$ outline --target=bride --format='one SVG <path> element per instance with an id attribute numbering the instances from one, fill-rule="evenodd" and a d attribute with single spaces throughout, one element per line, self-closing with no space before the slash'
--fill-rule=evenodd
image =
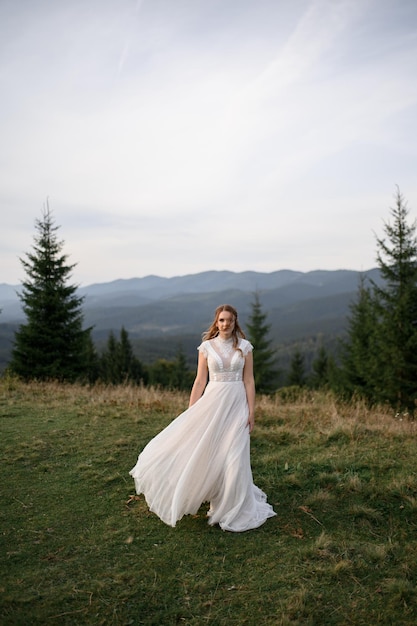
<path id="1" fill-rule="evenodd" d="M 136 492 L 145 496 L 148 506 L 165 523 L 172 526 L 186 514 L 196 514 L 203 502 L 209 502 L 208 520 L 211 525 L 218 524 L 223 530 L 241 532 L 258 527 L 275 514 L 265 495 L 253 482 L 250 460 L 250 433 L 254 427 L 255 413 L 255 393 L 252 348 L 239 325 L 237 311 L 233 306 L 226 304 L 217 307 L 212 324 L 204 334 L 199 350 L 197 374 L 192 389 L 188 408 L 147 444 L 130 473 L 134 479 Z"/>

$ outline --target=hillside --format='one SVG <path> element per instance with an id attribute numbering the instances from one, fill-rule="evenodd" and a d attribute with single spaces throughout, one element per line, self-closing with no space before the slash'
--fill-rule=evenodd
<path id="1" fill-rule="evenodd" d="M 202 505 L 196 515 L 187 515 L 172 529 L 150 511 L 143 497 L 135 495 L 133 481 L 128 474 L 143 446 L 188 405 L 188 394 L 125 386 L 88 386 L 32 383 L 28 385 L 0 379 L 2 484 L 0 505 L 3 517 L 0 610 L 2 626 L 186 625 L 191 626 L 411 626 L 417 624 L 417 526 L 416 421 L 396 418 L 388 408 L 344 403 L 331 394 L 308 392 L 286 402 L 283 396 L 257 397 L 256 425 L 251 436 L 251 461 L 254 481 L 264 491 L 277 514 L 257 530 L 234 534 L 206 524 L 208 503 Z"/>
<path id="2" fill-rule="evenodd" d="M 349 270 L 300 272 L 288 270 L 280 270 L 270 273 L 248 272 L 212 271 L 169 278 L 154 276 L 118 280 L 106 283 L 93 284 L 79 289 L 79 295 L 84 297 L 83 308 L 86 326 L 93 326 L 93 336 L 99 347 L 106 341 L 110 331 L 119 332 L 122 326 L 126 328 L 138 355 L 146 362 L 162 357 L 171 358 L 181 344 L 191 364 L 195 362 L 195 346 L 205 328 L 209 325 L 215 307 L 222 302 L 230 302 L 238 309 L 242 326 L 246 326 L 255 291 L 259 293 L 263 310 L 268 316 L 271 341 L 278 352 L 285 346 L 322 336 L 325 343 L 330 344 L 344 332 L 349 306 L 356 295 L 360 276 L 359 272 Z M 23 318 L 18 296 L 19 286 L 4 285 L 0 286 L 0 357 L 3 364 L 7 359 L 14 330 Z M 377 269 L 362 273 L 378 283 L 380 277 Z"/>

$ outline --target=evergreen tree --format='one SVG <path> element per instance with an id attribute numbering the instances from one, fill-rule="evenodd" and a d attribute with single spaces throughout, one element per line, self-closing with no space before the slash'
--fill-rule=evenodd
<path id="1" fill-rule="evenodd" d="M 181 346 L 180 346 L 177 353 L 176 358 L 174 362 L 174 368 L 172 374 L 171 386 L 175 389 L 182 390 L 187 390 L 191 388 L 194 378 L 193 374 L 189 369 L 187 365 L 186 357 L 183 350 Z"/>
<path id="2" fill-rule="evenodd" d="M 255 293 L 254 301 L 252 303 L 252 310 L 247 324 L 248 338 L 254 348 L 253 352 L 254 374 L 256 389 L 261 393 L 267 393 L 272 391 L 276 386 L 277 371 L 274 368 L 274 352 L 270 347 L 270 342 L 268 339 L 268 334 L 270 329 L 270 325 L 266 323 L 267 315 L 263 312 L 258 293 Z"/>
<path id="3" fill-rule="evenodd" d="M 120 339 L 117 340 L 112 330 L 110 331 L 105 349 L 102 354 L 100 361 L 100 379 L 104 382 L 112 384 L 119 384 L 127 382 L 141 383 L 145 377 L 144 370 L 140 361 L 134 354 L 128 333 L 123 326 L 120 332 Z"/>
<path id="4" fill-rule="evenodd" d="M 27 276 L 20 296 L 27 321 L 16 330 L 10 369 L 26 380 L 35 379 L 40 380 L 53 379 L 72 382 L 86 377 L 88 368 L 85 357 L 91 329 L 83 329 L 82 298 L 76 296 L 77 287 L 68 283 L 74 265 L 67 265 L 67 255 L 62 253 L 63 242 L 58 240 L 56 232 L 59 228 L 55 226 L 48 204 L 43 212 L 42 219 L 35 222 L 37 233 L 34 238 L 33 251 L 27 254 L 21 261 Z"/>
<path id="5" fill-rule="evenodd" d="M 160 387 L 165 388 L 171 388 L 172 384 L 175 374 L 175 362 L 162 358 L 157 360 L 150 366 L 149 371 L 149 381 L 152 386 Z"/>
<path id="6" fill-rule="evenodd" d="M 391 209 L 392 223 L 385 223 L 384 228 L 386 238 L 377 238 L 378 251 L 377 256 L 378 265 L 384 282 L 382 286 L 374 285 L 375 302 L 378 319 L 376 341 L 379 363 L 375 382 L 376 396 L 379 401 L 386 401 L 399 410 L 415 411 L 417 396 L 417 254 L 416 221 L 410 224 L 408 220 L 409 210 L 398 188 L 395 207 Z"/>
<path id="7" fill-rule="evenodd" d="M 99 379 L 100 369 L 100 361 L 97 353 L 96 348 L 92 339 L 91 334 L 88 335 L 85 347 L 84 356 L 86 367 L 86 373 L 84 377 L 84 380 L 89 383 L 94 383 Z"/>
<path id="8" fill-rule="evenodd" d="M 416 222 L 409 224 L 408 219 L 409 210 L 398 188 L 395 207 L 391 209 L 392 223 L 386 222 L 384 226 L 385 238 L 377 238 L 377 259 L 382 281 L 381 286 L 372 281 L 370 289 L 361 282 L 357 302 L 352 305 L 347 338 L 342 347 L 341 385 L 349 394 L 359 393 L 372 402 L 384 402 L 399 410 L 415 411 L 417 398 L 417 254 Z"/>
<path id="9" fill-rule="evenodd" d="M 118 348 L 118 362 L 121 380 L 130 380 L 138 383 L 143 380 L 144 374 L 142 365 L 138 358 L 134 354 L 128 333 L 123 326 L 120 333 L 120 340 Z"/>
<path id="10" fill-rule="evenodd" d="M 185 354 L 180 346 L 175 360 L 159 359 L 152 364 L 149 369 L 150 385 L 159 386 L 165 388 L 183 390 L 190 390 L 195 375 L 188 369 Z"/>
<path id="11" fill-rule="evenodd" d="M 367 286 L 365 277 L 361 275 L 356 302 L 351 303 L 348 321 L 347 338 L 341 342 L 341 356 L 340 377 L 336 384 L 336 388 L 349 396 L 357 394 L 371 401 L 375 401 L 375 376 L 378 369 L 378 357 L 376 349 L 376 338 L 377 318 L 375 304 L 372 290 Z"/>
<path id="12" fill-rule="evenodd" d="M 292 385 L 301 387 L 305 386 L 306 382 L 306 377 L 304 356 L 297 347 L 294 353 L 290 365 L 290 370 L 288 376 L 288 385 L 292 386 Z"/>
<path id="13" fill-rule="evenodd" d="M 100 362 L 100 378 L 104 383 L 116 384 L 120 382 L 120 379 L 118 369 L 118 348 L 117 341 L 113 332 L 110 330 L 107 341 L 106 346 L 101 355 Z"/>
<path id="14" fill-rule="evenodd" d="M 321 343 L 316 357 L 313 361 L 312 366 L 311 382 L 311 386 L 317 389 L 325 387 L 329 384 L 329 372 L 330 366 L 329 357 L 325 348 Z"/>

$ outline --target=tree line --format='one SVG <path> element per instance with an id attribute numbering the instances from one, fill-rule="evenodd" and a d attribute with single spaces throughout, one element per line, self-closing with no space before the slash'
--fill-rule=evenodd
<path id="1" fill-rule="evenodd" d="M 417 397 L 417 254 L 416 221 L 410 222 L 408 205 L 397 187 L 394 207 L 390 209 L 391 221 L 384 222 L 384 237 L 376 239 L 377 249 L 376 260 L 383 280 L 380 286 L 361 277 L 355 301 L 351 305 L 346 335 L 341 341 L 336 354 L 329 354 L 321 344 L 308 372 L 302 348 L 296 348 L 292 355 L 288 372 L 279 372 L 275 366 L 274 352 L 269 337 L 267 314 L 263 311 L 259 294 L 255 292 L 247 327 L 247 335 L 254 347 L 254 366 L 256 387 L 260 393 L 272 393 L 282 386 L 300 388 L 329 388 L 347 399 L 357 395 L 370 403 L 386 403 L 398 411 L 415 413 Z M 76 295 L 77 287 L 69 281 L 73 268 L 63 251 L 64 242 L 59 240 L 51 211 L 47 204 L 40 219 L 36 220 L 33 249 L 21 261 L 26 275 L 20 295 L 26 320 L 15 333 L 14 345 L 8 370 L 26 380 L 51 380 L 92 383 L 99 381 L 109 384 L 132 383 L 183 389 L 190 389 L 194 375 L 188 368 L 185 356 L 180 346 L 175 360 L 160 359 L 151 365 L 145 365 L 135 356 L 127 331 L 123 326 L 118 337 L 111 331 L 104 349 L 98 354 L 91 335 L 92 328 L 83 328 L 82 299 Z"/>

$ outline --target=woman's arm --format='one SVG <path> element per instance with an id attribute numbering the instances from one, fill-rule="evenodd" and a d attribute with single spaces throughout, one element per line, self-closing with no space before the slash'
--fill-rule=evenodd
<path id="1" fill-rule="evenodd" d="M 243 380 L 245 387 L 249 410 L 248 424 L 249 426 L 249 432 L 252 432 L 254 426 L 255 418 L 255 386 L 253 370 L 253 356 L 251 352 L 246 355 L 245 360 L 245 364 L 243 374 Z"/>
<path id="2" fill-rule="evenodd" d="M 208 370 L 207 360 L 203 353 L 200 350 L 198 358 L 198 364 L 196 377 L 190 395 L 189 406 L 192 406 L 202 395 L 207 384 Z"/>

